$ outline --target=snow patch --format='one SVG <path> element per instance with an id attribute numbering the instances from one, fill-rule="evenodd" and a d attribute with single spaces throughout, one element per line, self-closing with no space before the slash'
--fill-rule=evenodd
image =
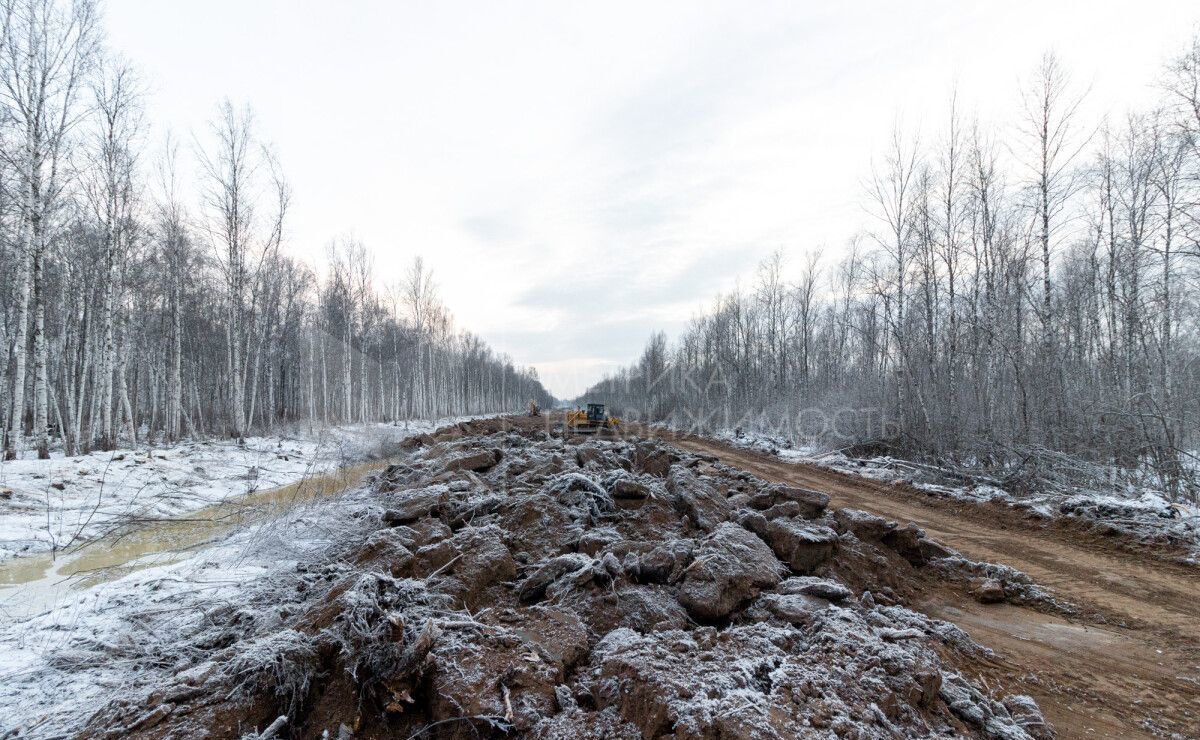
<path id="1" fill-rule="evenodd" d="M 31 450 L 18 460 L 0 462 L 0 510 L 0 564 L 15 556 L 63 550 L 95 538 L 124 524 L 166 519 L 231 501 L 254 492 L 287 485 L 373 456 L 378 457 L 403 438 L 476 417 L 336 427 L 286 435 L 249 437 L 240 445 L 234 440 L 208 440 L 70 456 L 57 451 L 48 460 L 39 460 Z M 0 586 L 6 581 L 0 572 Z"/>

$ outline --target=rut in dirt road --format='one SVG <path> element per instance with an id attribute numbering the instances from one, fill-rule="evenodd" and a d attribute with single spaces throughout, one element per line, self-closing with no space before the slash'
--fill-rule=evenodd
<path id="1" fill-rule="evenodd" d="M 670 436 L 668 441 L 682 450 L 709 455 L 771 481 L 812 488 L 830 495 L 832 506 L 850 507 L 921 527 L 930 536 L 974 560 L 999 563 L 1016 568 L 1080 610 L 1071 621 L 1017 607 L 986 607 L 967 601 L 931 599 L 921 607 L 929 614 L 958 623 L 980 642 L 997 650 L 1007 667 L 1023 672 L 1014 678 L 1037 699 L 1061 736 L 1152 736 L 1166 729 L 1193 738 L 1200 719 L 1200 571 L 1081 537 L 1076 532 L 1026 521 L 1020 514 L 981 505 L 946 502 L 905 486 L 889 485 L 688 436 Z"/>

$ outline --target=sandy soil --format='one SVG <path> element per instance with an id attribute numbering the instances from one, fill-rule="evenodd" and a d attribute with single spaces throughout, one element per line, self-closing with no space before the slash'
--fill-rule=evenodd
<path id="1" fill-rule="evenodd" d="M 1151 737 L 1174 733 L 1196 738 L 1200 724 L 1200 569 L 1162 560 L 1155 552 L 1131 553 L 1127 544 L 1085 536 L 1073 527 L 1057 528 L 1029 521 L 1014 512 L 976 504 L 946 505 L 905 486 L 883 484 L 807 465 L 786 462 L 765 455 L 690 436 L 673 435 L 665 439 L 683 450 L 718 456 L 721 461 L 768 480 L 813 488 L 831 495 L 831 506 L 856 508 L 895 520 L 915 522 L 934 538 L 974 560 L 1001 563 L 1019 569 L 1079 609 L 1079 616 L 1070 620 L 1013 605 L 984 606 L 940 591 L 922 606 L 928 614 L 957 623 L 981 643 L 995 649 L 1000 660 L 974 668 L 981 675 L 1032 695 L 1062 737 Z"/>

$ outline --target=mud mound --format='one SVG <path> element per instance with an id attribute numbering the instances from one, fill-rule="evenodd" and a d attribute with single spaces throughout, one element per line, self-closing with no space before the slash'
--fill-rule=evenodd
<path id="1" fill-rule="evenodd" d="M 361 518 L 361 538 L 325 562 L 301 564 L 277 619 L 213 615 L 223 623 L 218 641 L 187 646 L 188 663 L 173 683 L 138 702 L 115 702 L 92 719 L 97 733 L 167 737 L 332 737 L 731 738 L 971 736 L 1001 738 L 1049 737 L 1052 733 L 1028 696 L 994 696 L 957 672 L 954 663 L 987 653 L 959 630 L 906 608 L 930 584 L 963 589 L 981 578 L 1016 580 L 989 590 L 989 598 L 1030 598 L 1020 578 L 964 561 L 919 532 L 857 511 L 827 511 L 828 498 L 817 491 L 769 485 L 744 472 L 648 442 L 592 440 L 575 444 L 551 437 L 533 425 L 508 430 L 494 423 L 471 423 L 419 441 L 372 482 L 374 506 Z"/>

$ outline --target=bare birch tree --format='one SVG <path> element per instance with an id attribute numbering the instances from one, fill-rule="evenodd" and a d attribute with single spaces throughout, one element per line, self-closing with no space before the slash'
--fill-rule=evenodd
<path id="1" fill-rule="evenodd" d="M 4 0 L 0 7 L 4 20 L 0 51 L 0 91 L 5 109 L 6 145 L 0 149 L 18 180 L 20 207 L 18 259 L 18 311 L 13 341 L 14 369 L 12 377 L 10 424 L 4 445 L 6 458 L 15 455 L 14 444 L 21 435 L 24 416 L 28 335 L 32 331 L 34 362 L 33 438 L 40 457 L 48 457 L 48 346 L 45 321 L 45 260 L 49 240 L 55 236 L 55 220 L 66 178 L 65 157 L 70 135 L 84 113 L 78 96 L 97 54 L 96 6 L 89 0 L 74 0 L 68 4 L 55 0 Z"/>

